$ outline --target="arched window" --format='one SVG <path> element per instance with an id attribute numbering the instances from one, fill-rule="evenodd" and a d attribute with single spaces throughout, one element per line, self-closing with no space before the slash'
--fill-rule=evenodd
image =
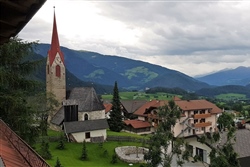
<path id="1" fill-rule="evenodd" d="M 84 116 L 84 120 L 88 120 L 88 114 L 85 114 Z"/>
<path id="2" fill-rule="evenodd" d="M 60 70 L 61 70 L 59 65 L 56 65 L 56 76 L 59 77 L 60 77 L 61 73 L 60 75 L 61 72 Z"/>

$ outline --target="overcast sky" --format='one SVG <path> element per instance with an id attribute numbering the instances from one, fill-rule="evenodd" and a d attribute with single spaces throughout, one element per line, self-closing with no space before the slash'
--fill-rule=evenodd
<path id="1" fill-rule="evenodd" d="M 179 71 L 190 76 L 205 74 L 221 70 L 227 68 L 235 68 L 239 66 L 250 66 L 250 1 L 188 1 L 186 0 L 178 1 L 160 0 L 162 1 L 142 0 L 138 1 L 132 0 L 127 0 L 123 1 L 115 0 L 110 1 L 106 0 L 93 1 L 89 0 L 48 0 L 20 33 L 18 37 L 30 41 L 39 40 L 39 43 L 50 43 L 51 39 L 54 5 L 55 8 L 60 45 L 71 49 L 93 51 L 103 54 L 120 56 L 143 61 Z"/>

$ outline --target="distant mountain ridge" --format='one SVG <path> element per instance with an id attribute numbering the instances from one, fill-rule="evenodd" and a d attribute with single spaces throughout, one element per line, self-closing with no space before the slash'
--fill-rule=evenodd
<path id="1" fill-rule="evenodd" d="M 216 86 L 231 85 L 238 85 L 245 86 L 249 84 L 250 82 L 250 67 L 245 67 L 241 66 L 234 69 L 227 69 L 211 74 L 201 77 L 194 78 L 202 82 L 208 83 L 208 84 Z"/>
<path id="2" fill-rule="evenodd" d="M 61 49 L 64 54 L 66 67 L 68 71 L 84 82 L 97 83 L 101 85 L 112 85 L 113 87 L 115 81 L 117 81 L 119 87 L 128 89 L 133 90 L 137 90 L 144 89 L 147 87 L 151 88 L 158 86 L 171 88 L 178 87 L 190 91 L 194 91 L 202 88 L 206 88 L 210 87 L 208 84 L 197 80 L 180 72 L 156 65 L 140 61 L 117 56 L 104 55 L 97 53 L 93 52 L 81 51 L 72 50 L 61 46 Z M 49 44 L 38 44 L 37 48 L 36 53 L 46 58 L 50 46 Z"/>

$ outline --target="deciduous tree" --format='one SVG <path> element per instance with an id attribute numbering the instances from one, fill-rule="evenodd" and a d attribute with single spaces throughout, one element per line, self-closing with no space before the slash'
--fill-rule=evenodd
<path id="1" fill-rule="evenodd" d="M 238 160 L 237 157 L 238 156 L 233 147 L 233 145 L 236 141 L 235 132 L 236 132 L 236 128 L 234 124 L 233 118 L 230 114 L 223 112 L 221 116 L 218 118 L 218 122 L 221 127 L 224 127 L 222 128 L 222 132 L 216 132 L 209 135 L 205 135 L 201 137 L 199 141 L 202 143 L 205 143 L 210 144 L 211 150 L 210 155 L 209 153 L 210 159 L 210 167 L 239 167 L 240 165 Z"/>
<path id="2" fill-rule="evenodd" d="M 164 106 L 159 108 L 158 114 L 158 118 L 162 121 L 161 122 L 156 130 L 155 134 L 151 136 L 149 146 L 149 151 L 144 157 L 144 158 L 148 163 L 147 165 L 150 167 L 158 167 L 159 165 L 165 167 L 170 167 L 172 162 L 173 157 L 176 156 L 176 163 L 178 166 L 182 166 L 185 160 L 187 160 L 189 155 L 188 149 L 182 149 L 186 145 L 183 139 L 174 137 L 174 134 L 173 129 L 176 123 L 176 122 L 180 117 L 181 113 L 180 111 L 175 104 L 174 101 L 170 100 L 168 104 Z"/>
<path id="3" fill-rule="evenodd" d="M 28 100 L 29 106 L 31 106 L 35 113 L 34 112 L 34 117 L 35 117 L 39 125 L 40 131 L 42 136 L 47 136 L 48 122 L 48 118 L 52 116 L 51 114 L 56 110 L 56 108 L 59 104 L 55 97 L 56 96 L 51 93 L 39 92 L 34 95 L 29 97 Z"/>

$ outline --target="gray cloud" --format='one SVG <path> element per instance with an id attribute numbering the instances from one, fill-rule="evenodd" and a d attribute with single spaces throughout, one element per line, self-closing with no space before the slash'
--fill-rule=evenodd
<path id="1" fill-rule="evenodd" d="M 139 32 L 135 34 L 136 42 L 132 44 L 124 43 L 122 37 L 119 38 L 120 42 L 112 38 L 94 37 L 88 39 L 81 37 L 82 33 L 77 31 L 78 35 L 70 36 L 64 33 L 60 34 L 60 40 L 62 45 L 74 49 L 95 51 L 105 54 L 116 55 L 155 63 L 165 67 L 175 69 L 190 75 L 194 75 L 208 73 L 226 68 L 234 68 L 241 65 L 249 66 L 250 36 L 249 30 L 250 28 L 250 14 L 249 9 L 250 5 L 250 1 L 204 1 L 198 2 L 186 1 L 104 1 L 92 1 L 92 5 L 99 9 L 98 15 L 102 17 L 122 24 L 129 30 L 133 32 Z M 40 39 L 41 42 L 50 42 L 51 32 L 51 24 L 38 18 L 33 20 L 29 24 L 22 32 L 22 37 L 26 39 Z M 71 20 L 69 24 L 76 24 L 72 27 L 82 27 L 83 32 L 85 26 Z M 100 22 L 100 27 L 94 29 L 96 31 L 103 28 Z M 77 3 L 77 1 L 72 1 L 69 3 Z M 71 17 L 79 17 L 75 15 Z M 67 14 L 70 15 L 70 10 Z M 86 22 L 86 25 L 91 23 Z"/>

